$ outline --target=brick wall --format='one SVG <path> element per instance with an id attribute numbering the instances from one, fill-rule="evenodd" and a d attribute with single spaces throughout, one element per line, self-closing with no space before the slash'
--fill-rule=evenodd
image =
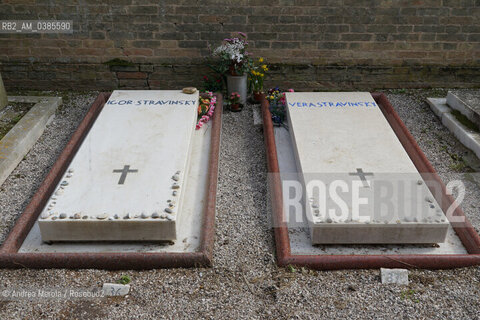
<path id="1" fill-rule="evenodd" d="M 264 56 L 272 64 L 269 82 L 299 89 L 455 86 L 480 87 L 480 0 L 226 0 L 222 1 L 164 0 L 0 0 L 0 19 L 54 19 L 74 21 L 75 34 L 0 34 L 0 70 L 8 88 L 75 88 L 79 89 L 148 88 L 176 88 L 188 85 L 200 85 L 202 77 L 208 70 L 203 62 L 209 53 L 208 46 L 217 46 L 224 37 L 230 37 L 234 31 L 242 31 L 248 34 L 252 52 L 257 56 Z M 129 65 L 105 64 L 115 58 L 129 61 Z"/>

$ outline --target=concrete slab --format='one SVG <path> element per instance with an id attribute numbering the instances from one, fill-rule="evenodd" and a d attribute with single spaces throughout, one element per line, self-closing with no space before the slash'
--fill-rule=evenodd
<path id="1" fill-rule="evenodd" d="M 428 244 L 381 244 L 376 245 L 368 244 L 335 244 L 313 245 L 311 241 L 310 230 L 304 211 L 302 218 L 297 222 L 287 219 L 288 223 L 288 229 L 290 242 L 291 254 L 296 255 L 377 255 L 400 254 L 424 254 L 428 255 L 449 254 L 468 254 L 462 243 L 451 226 L 449 225 L 445 242 L 434 245 Z M 275 127 L 274 130 L 278 161 L 282 182 L 292 179 L 292 176 L 298 172 L 296 165 L 290 133 L 284 127 Z M 284 214 L 287 215 L 291 212 L 285 211 Z"/>
<path id="2" fill-rule="evenodd" d="M 445 241 L 449 224 L 436 201 L 371 95 L 367 93 L 342 92 L 314 93 L 287 93 L 288 117 L 294 152 L 301 183 L 304 188 L 306 217 L 310 224 L 312 244 L 380 243 L 437 243 Z"/>
<path id="3" fill-rule="evenodd" d="M 447 104 L 453 109 L 457 110 L 467 117 L 471 121 L 477 125 L 480 129 L 480 89 L 475 91 L 470 91 L 466 92 L 460 91 L 449 91 L 447 95 Z"/>
<path id="4" fill-rule="evenodd" d="M 88 134 L 40 216 L 38 223 L 43 241 L 154 241 L 173 240 L 177 238 L 178 221 L 183 213 L 184 188 L 188 174 L 191 148 L 197 113 L 198 93 L 190 95 L 177 91 L 119 91 L 113 92 Z"/>
<path id="5" fill-rule="evenodd" d="M 55 242 L 48 244 L 42 241 L 37 221 L 31 230 L 22 245 L 19 251 L 21 253 L 85 253 L 134 252 L 171 253 L 186 253 L 197 252 L 199 249 L 204 209 L 209 161 L 209 153 L 205 150 L 210 150 L 211 134 L 211 126 L 207 125 L 194 132 L 192 140 L 192 146 L 190 162 L 191 164 L 186 184 L 183 191 L 190 196 L 184 198 L 184 204 L 182 208 L 183 214 L 178 217 L 178 224 L 183 227 L 177 229 L 177 241 L 172 243 L 150 242 L 110 242 L 106 241 L 98 242 Z"/>
<path id="6" fill-rule="evenodd" d="M 29 103 L 36 103 L 9 132 L 0 141 L 0 185 L 3 183 L 24 157 L 43 133 L 46 127 L 54 117 L 56 109 L 61 105 L 62 99 L 58 97 L 28 97 Z M 23 97 L 9 97 L 9 102 L 19 102 Z"/>

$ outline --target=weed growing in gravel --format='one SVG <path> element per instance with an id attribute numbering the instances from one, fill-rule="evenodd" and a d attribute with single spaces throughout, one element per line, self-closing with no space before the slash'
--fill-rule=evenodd
<path id="1" fill-rule="evenodd" d="M 410 300 L 416 303 L 420 302 L 420 300 L 419 299 L 415 297 L 415 290 L 411 289 L 407 290 L 405 290 L 401 292 L 401 299 L 404 300 Z"/>
<path id="2" fill-rule="evenodd" d="M 287 268 L 288 272 L 293 273 L 295 273 L 297 271 L 295 267 L 291 265 L 288 265 Z"/>
<path id="3" fill-rule="evenodd" d="M 450 163 L 449 167 L 452 171 L 461 172 L 466 168 L 466 166 L 464 162 L 451 162 L 451 165 Z"/>
<path id="4" fill-rule="evenodd" d="M 124 275 L 119 279 L 118 283 L 119 283 L 123 285 L 129 284 L 131 281 L 131 280 L 130 276 L 126 275 Z"/>

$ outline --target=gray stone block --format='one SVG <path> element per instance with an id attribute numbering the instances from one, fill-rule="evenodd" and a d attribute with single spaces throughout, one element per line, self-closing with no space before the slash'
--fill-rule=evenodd
<path id="1" fill-rule="evenodd" d="M 62 103 L 62 99 L 58 97 L 24 97 L 26 102 L 37 102 L 33 108 L 8 132 L 0 142 L 0 185 L 3 183 L 24 157 L 43 133 L 47 125 L 54 116 L 56 109 Z M 21 101 L 23 97 L 9 97 L 9 101 L 14 102 Z"/>
<path id="2" fill-rule="evenodd" d="M 105 296 L 124 296 L 128 294 L 130 290 L 130 285 L 126 285 L 110 283 L 104 283 L 102 289 L 103 292 Z"/>
<path id="3" fill-rule="evenodd" d="M 408 275 L 408 270 L 404 269 L 393 269 L 381 268 L 381 278 L 382 284 L 394 284 L 407 285 L 409 284 Z"/>

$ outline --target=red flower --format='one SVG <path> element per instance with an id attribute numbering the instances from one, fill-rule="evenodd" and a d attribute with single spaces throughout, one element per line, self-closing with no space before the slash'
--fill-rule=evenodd
<path id="1" fill-rule="evenodd" d="M 202 78 L 206 81 L 208 81 L 208 77 L 206 76 L 205 76 Z"/>

